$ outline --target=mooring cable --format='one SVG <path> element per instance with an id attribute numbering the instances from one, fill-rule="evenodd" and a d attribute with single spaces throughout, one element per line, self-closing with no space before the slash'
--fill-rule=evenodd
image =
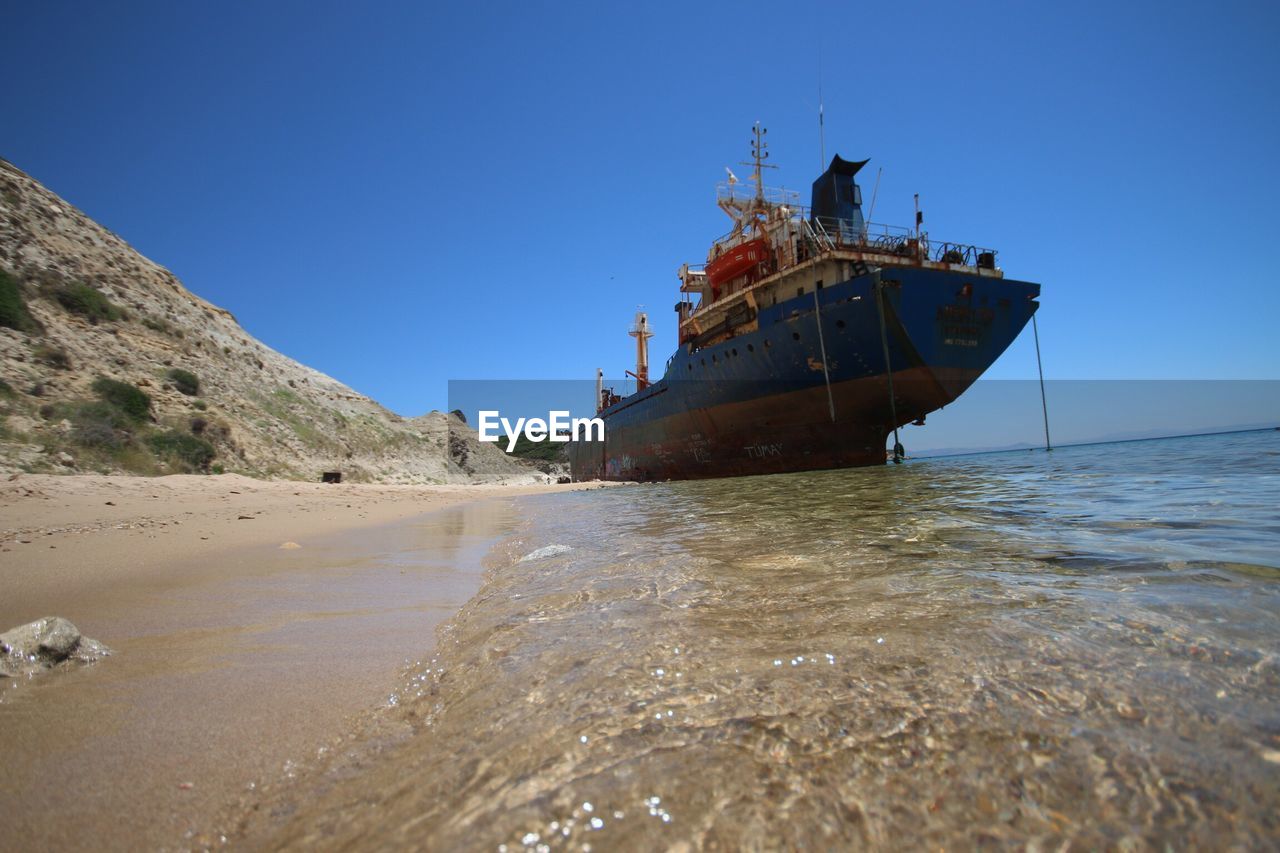
<path id="1" fill-rule="evenodd" d="M 1042 408 L 1047 452 L 1052 450 L 1049 432 L 1049 425 L 1047 413 L 1047 406 L 1041 358 L 1038 331 L 1038 326 L 1036 322 L 1036 316 L 1033 312 L 1031 318 L 1032 319 L 1040 387 L 1042 402 Z"/>
<path id="2" fill-rule="evenodd" d="M 887 337 L 882 277 L 881 271 L 877 269 L 873 274 L 873 284 L 877 299 L 878 316 L 881 335 L 886 374 L 889 387 L 889 396 L 894 442 L 893 460 L 895 464 L 900 464 L 905 454 L 899 439 L 895 396 Z"/>
<path id="3" fill-rule="evenodd" d="M 836 419 L 834 404 L 829 375 L 823 332 L 821 324 L 820 309 L 818 298 L 818 289 L 813 290 L 815 310 L 815 319 L 817 326 L 824 377 L 831 421 L 835 423 Z"/>

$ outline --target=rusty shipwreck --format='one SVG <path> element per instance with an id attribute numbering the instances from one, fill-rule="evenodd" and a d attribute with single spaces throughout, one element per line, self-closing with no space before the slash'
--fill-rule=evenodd
<path id="1" fill-rule="evenodd" d="M 914 228 L 894 228 L 864 222 L 858 172 L 868 161 L 850 162 L 836 156 L 813 184 L 808 208 L 795 193 L 764 187 L 761 170 L 768 168 L 764 129 L 754 128 L 751 181 L 739 182 L 733 174 L 717 188 L 717 204 L 733 219 L 732 231 L 714 242 L 704 265 L 680 267 L 679 344 L 662 377 L 651 382 L 647 368 L 648 319 L 639 313 L 632 331 L 637 346 L 636 392 L 621 397 L 597 383 L 597 410 L 605 425 L 603 441 L 575 442 L 568 450 L 574 479 L 647 480 L 709 478 L 881 464 L 903 454 L 898 442 L 887 452 L 888 436 L 958 398 L 1015 339 L 1037 309 L 1040 285 L 1006 278 L 992 249 L 929 239 L 918 212 Z"/>

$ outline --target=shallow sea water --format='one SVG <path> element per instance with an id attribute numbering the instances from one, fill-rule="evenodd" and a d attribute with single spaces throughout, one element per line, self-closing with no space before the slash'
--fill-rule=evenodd
<path id="1" fill-rule="evenodd" d="M 483 589 L 441 633 L 437 658 L 411 668 L 383 711 L 299 779 L 267 794 L 241 828 L 247 846 L 429 847 L 433 849 L 724 849 L 941 847 L 1136 848 L 1270 847 L 1280 836 L 1280 432 L 1253 433 L 915 461 L 899 467 L 628 487 L 566 494 L 524 502 L 530 523 L 493 552 Z"/>

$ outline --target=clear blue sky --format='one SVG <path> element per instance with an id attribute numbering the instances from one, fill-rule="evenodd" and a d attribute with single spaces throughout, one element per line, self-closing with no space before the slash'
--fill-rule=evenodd
<path id="1" fill-rule="evenodd" d="M 912 192 L 920 192 L 932 236 L 995 246 L 1008 275 L 1043 283 L 1041 324 L 1047 372 L 1057 378 L 1277 378 L 1280 374 L 1278 269 L 1280 13 L 1269 3 L 873 4 L 538 3 L 124 3 L 11 3 L 0 31 L 5 70 L 0 95 L 0 153 L 177 274 L 196 293 L 233 311 L 252 335 L 408 415 L 447 405 L 447 379 L 591 378 L 597 365 L 619 376 L 634 352 L 625 330 L 638 303 L 652 311 L 658 365 L 674 347 L 675 270 L 682 261 L 698 262 L 729 221 L 713 205 L 713 185 L 746 154 L 749 129 L 757 119 L 769 127 L 777 182 L 806 191 L 819 166 L 816 125 L 819 44 L 823 54 L 827 151 L 884 168 L 874 219 L 909 225 Z M 988 374 L 1002 379 L 1034 376 L 1034 355 L 1025 337 Z"/>

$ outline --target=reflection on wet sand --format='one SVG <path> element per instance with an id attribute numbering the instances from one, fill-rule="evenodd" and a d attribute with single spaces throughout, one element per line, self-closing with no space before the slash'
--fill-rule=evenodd
<path id="1" fill-rule="evenodd" d="M 213 816 L 259 778 L 273 778 L 345 727 L 347 719 L 389 692 L 406 655 L 431 649 L 434 629 L 460 607 L 479 586 L 481 557 L 515 522 L 510 500 L 460 505 L 411 522 L 307 541 L 302 549 L 248 548 L 177 566 L 159 580 L 154 576 L 93 592 L 91 600 L 77 600 L 75 589 L 59 590 L 60 607 L 90 615 L 95 628 L 111 638 L 116 655 L 86 670 L 51 674 L 31 683 L 0 683 L 0 798 L 0 849 L 155 849 L 218 841 L 216 835 L 193 835 L 214 822 Z M 10 599 L 5 606 L 22 609 L 27 603 Z"/>

